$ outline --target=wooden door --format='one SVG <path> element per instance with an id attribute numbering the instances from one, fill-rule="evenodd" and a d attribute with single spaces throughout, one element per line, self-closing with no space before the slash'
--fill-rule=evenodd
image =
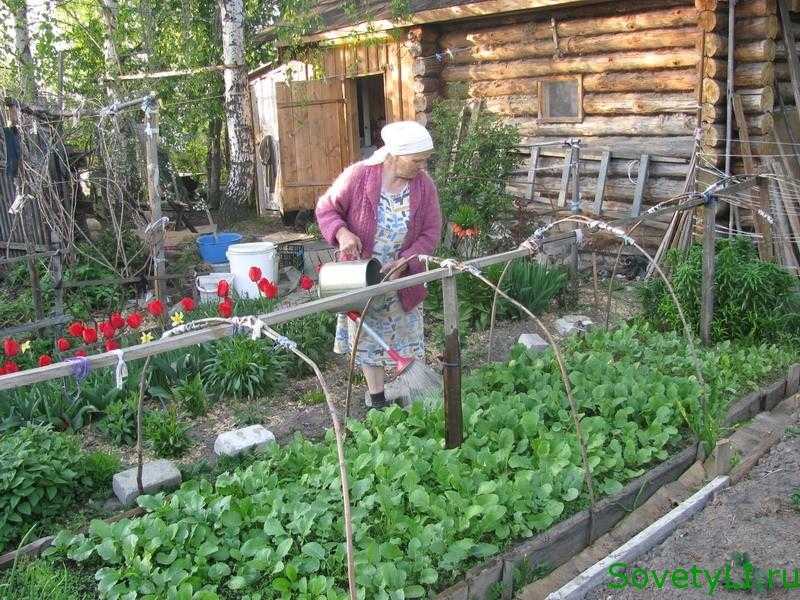
<path id="1" fill-rule="evenodd" d="M 279 166 L 280 172 L 279 197 L 282 212 L 314 208 L 318 198 L 353 159 L 352 136 L 353 125 L 351 112 L 348 107 L 347 81 L 337 78 L 319 80 L 284 82 L 276 83 L 277 116 L 279 132 Z"/>

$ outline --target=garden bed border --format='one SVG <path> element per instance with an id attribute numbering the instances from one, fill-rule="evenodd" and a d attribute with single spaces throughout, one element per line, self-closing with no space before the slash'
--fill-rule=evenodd
<path id="1" fill-rule="evenodd" d="M 543 564 L 554 569 L 560 566 L 614 528 L 625 516 L 649 499 L 659 488 L 678 479 L 698 458 L 698 447 L 696 443 L 659 464 L 640 477 L 629 482 L 620 492 L 604 498 L 597 503 L 594 515 L 593 540 L 589 541 L 590 511 L 586 509 L 540 533 L 509 548 L 502 553 L 472 568 L 457 582 L 435 596 L 434 600 L 486 600 L 489 592 L 497 583 L 502 584 L 502 599 L 510 599 L 514 593 L 513 572 L 525 561 L 531 569 Z M 788 366 L 786 375 L 748 394 L 730 406 L 725 421 L 726 427 L 754 418 L 757 414 L 772 409 L 784 399 L 791 397 L 800 391 L 800 362 Z"/>

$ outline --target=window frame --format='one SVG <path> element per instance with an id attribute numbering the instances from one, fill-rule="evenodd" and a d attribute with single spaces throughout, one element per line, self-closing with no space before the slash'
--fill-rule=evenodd
<path id="1" fill-rule="evenodd" d="M 569 75 L 548 77 L 540 79 L 538 86 L 538 121 L 541 123 L 578 123 L 582 122 L 584 118 L 583 105 L 584 92 L 583 91 L 583 77 L 580 73 L 576 75 Z M 555 81 L 573 81 L 577 83 L 578 89 L 578 112 L 577 116 L 557 116 L 555 117 L 544 114 L 546 91 L 546 84 Z"/>

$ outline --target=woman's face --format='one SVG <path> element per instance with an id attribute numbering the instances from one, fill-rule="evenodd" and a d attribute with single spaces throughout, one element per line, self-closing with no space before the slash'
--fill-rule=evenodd
<path id="1" fill-rule="evenodd" d="M 392 161 L 395 172 L 395 176 L 399 178 L 411 180 L 421 171 L 426 167 L 428 159 L 429 159 L 433 151 L 427 151 L 419 153 L 407 155 L 393 156 Z"/>

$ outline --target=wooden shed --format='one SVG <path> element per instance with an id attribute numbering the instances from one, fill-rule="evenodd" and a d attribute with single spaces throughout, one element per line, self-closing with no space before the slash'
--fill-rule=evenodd
<path id="1" fill-rule="evenodd" d="M 631 214 L 680 194 L 685 188 L 690 159 L 697 149 L 707 170 L 725 164 L 728 2 L 720 0 L 485 0 L 473 3 L 444 0 L 411 0 L 411 20 L 400 24 L 389 19 L 388 3 L 369 2 L 370 22 L 355 23 L 339 2 L 321 0 L 318 9 L 323 27 L 305 40 L 321 54 L 320 67 L 308 70 L 308 80 L 275 84 L 277 120 L 256 105 L 256 136 L 278 129 L 277 204 L 283 211 L 313 207 L 319 194 L 347 164 L 360 158 L 362 148 L 370 148 L 381 120 L 415 119 L 427 125 L 434 100 L 457 89 L 482 102 L 482 108 L 520 127 L 528 175 L 510 186 L 521 196 L 530 198 L 532 210 L 552 211 L 553 200 L 563 208 L 563 168 L 569 149 L 536 146 L 544 142 L 580 138 L 580 203 L 585 214 Z M 748 130 L 743 136 L 734 123 L 733 172 L 744 170 L 741 138 L 750 137 L 754 154 L 779 154 L 761 150 L 792 133 L 787 125 L 797 114 L 788 57 L 796 56 L 797 0 L 738 0 L 735 7 L 734 91 L 740 95 Z M 791 49 L 785 44 L 778 3 L 785 7 Z M 266 84 L 260 75 L 250 79 L 254 95 Z M 649 229 L 652 236 L 663 236 L 666 224 Z"/>

